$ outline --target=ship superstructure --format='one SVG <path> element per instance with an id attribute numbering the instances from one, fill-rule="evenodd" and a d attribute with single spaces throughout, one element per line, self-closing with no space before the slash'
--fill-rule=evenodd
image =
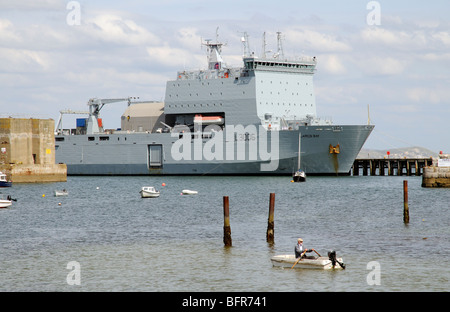
<path id="1" fill-rule="evenodd" d="M 89 101 L 90 112 L 86 122 L 86 135 L 56 135 L 56 160 L 67 164 L 69 174 L 141 175 L 164 174 L 292 174 L 301 162 L 301 167 L 308 175 L 321 174 L 348 174 L 354 160 L 372 130 L 372 125 L 351 126 L 347 125 L 333 125 L 330 121 L 317 119 L 313 82 L 313 77 L 317 61 L 315 57 L 305 57 L 289 60 L 284 57 L 280 33 L 278 33 L 278 51 L 269 58 L 264 51 L 260 58 L 245 51 L 242 67 L 228 67 L 221 55 L 223 44 L 218 41 L 206 40 L 204 44 L 208 53 L 207 67 L 203 70 L 177 72 L 176 80 L 167 81 L 163 115 L 151 131 L 139 132 L 109 131 L 105 134 L 98 126 L 99 112 L 105 103 L 97 99 Z"/>
<path id="2" fill-rule="evenodd" d="M 233 68 L 227 67 L 221 56 L 222 43 L 206 41 L 205 45 L 208 52 L 208 69 L 200 71 L 180 71 L 177 76 L 177 80 L 168 82 L 166 89 L 165 112 L 167 116 L 175 116 L 189 120 L 188 115 L 192 117 L 199 112 L 207 114 L 226 113 L 226 119 L 229 124 L 262 124 L 267 129 L 276 130 L 308 124 L 317 124 L 316 107 L 313 85 L 313 75 L 315 71 L 316 63 L 315 57 L 303 57 L 296 60 L 285 59 L 283 54 L 277 51 L 272 58 L 265 57 L 259 58 L 254 55 L 243 55 L 243 67 Z M 278 33 L 278 42 L 282 40 Z"/>

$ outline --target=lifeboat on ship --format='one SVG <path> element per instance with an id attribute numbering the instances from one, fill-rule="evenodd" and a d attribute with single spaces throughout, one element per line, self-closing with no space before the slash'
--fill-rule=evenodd
<path id="1" fill-rule="evenodd" d="M 211 125 L 220 125 L 224 124 L 224 118 L 220 116 L 205 116 L 198 114 L 194 116 L 194 124 Z"/>

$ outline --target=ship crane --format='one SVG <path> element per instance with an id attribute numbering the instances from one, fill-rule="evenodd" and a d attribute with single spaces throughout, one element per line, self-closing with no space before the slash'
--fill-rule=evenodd
<path id="1" fill-rule="evenodd" d="M 98 123 L 98 119 L 100 111 L 104 106 L 104 105 L 117 102 L 122 102 L 127 101 L 129 107 L 131 104 L 131 100 L 135 99 L 139 99 L 139 97 L 127 97 L 129 98 L 106 99 L 101 99 L 95 98 L 89 99 L 88 103 L 89 109 L 89 116 L 87 122 L 87 134 L 92 134 L 100 132 L 100 129 Z"/>
<path id="2" fill-rule="evenodd" d="M 61 134 L 63 133 L 62 124 L 62 118 L 64 114 L 74 114 L 87 115 L 90 113 L 87 111 L 74 111 L 69 109 L 67 110 L 61 110 L 60 112 L 60 116 L 57 124 L 56 131 L 57 134 Z"/>

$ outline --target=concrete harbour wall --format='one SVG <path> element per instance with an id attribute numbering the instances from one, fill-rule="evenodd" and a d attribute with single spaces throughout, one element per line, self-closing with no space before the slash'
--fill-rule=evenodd
<path id="1" fill-rule="evenodd" d="M 63 164 L 55 164 L 55 151 L 54 120 L 50 119 L 0 118 L 0 171 L 6 173 L 8 179 L 14 183 L 51 182 L 67 181 L 67 167 Z"/>
<path id="2" fill-rule="evenodd" d="M 430 188 L 437 187 L 450 188 L 450 167 L 443 167 L 432 166 L 424 168 L 424 172 L 422 178 L 422 187 L 426 187 Z"/>

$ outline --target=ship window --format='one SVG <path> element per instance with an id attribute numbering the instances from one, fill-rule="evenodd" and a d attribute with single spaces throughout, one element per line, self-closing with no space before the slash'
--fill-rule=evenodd
<path id="1" fill-rule="evenodd" d="M 88 137 L 88 141 L 94 141 L 95 139 L 95 137 Z"/>
<path id="2" fill-rule="evenodd" d="M 102 141 L 109 141 L 109 137 L 107 136 L 105 137 L 101 137 L 99 138 L 101 142 Z"/>
<path id="3" fill-rule="evenodd" d="M 63 137 L 55 137 L 55 141 L 63 141 L 66 139 Z"/>

